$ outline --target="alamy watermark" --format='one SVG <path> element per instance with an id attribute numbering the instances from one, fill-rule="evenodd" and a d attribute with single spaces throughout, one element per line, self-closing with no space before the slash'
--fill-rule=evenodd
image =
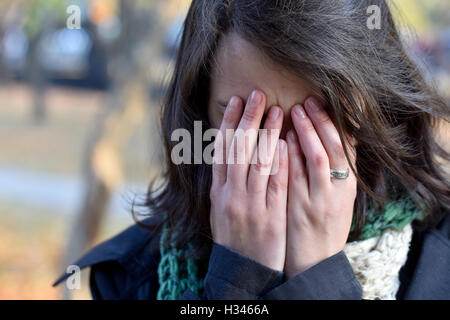
<path id="1" fill-rule="evenodd" d="M 69 15 L 66 21 L 66 25 L 68 29 L 81 29 L 81 10 L 79 6 L 77 5 L 71 5 L 67 7 L 66 12 Z"/>
<path id="2" fill-rule="evenodd" d="M 247 164 L 258 165 L 258 169 L 261 174 L 277 174 L 279 163 L 279 153 L 276 148 L 280 131 L 279 129 L 249 129 L 245 130 L 241 129 L 229 129 L 225 130 L 225 135 L 219 130 L 214 128 L 210 128 L 203 133 L 202 126 L 202 121 L 194 121 L 194 129 L 193 136 L 188 130 L 183 128 L 175 129 L 171 135 L 171 141 L 176 142 L 171 151 L 171 160 L 175 165 L 186 164 L 223 164 L 232 165 Z M 253 147 L 249 142 L 258 140 Z M 204 142 L 210 143 L 204 147 Z"/>
<path id="3" fill-rule="evenodd" d="M 371 6 L 367 7 L 366 14 L 370 14 L 370 15 L 367 19 L 367 20 L 366 24 L 368 29 L 372 30 L 377 29 L 381 29 L 381 10 L 379 6 L 375 5 L 369 5 Z"/>
<path id="4" fill-rule="evenodd" d="M 81 271 L 79 266 L 77 265 L 69 265 L 66 270 L 66 273 L 70 274 L 66 280 L 66 285 L 67 289 L 72 290 L 76 290 L 81 289 Z"/>

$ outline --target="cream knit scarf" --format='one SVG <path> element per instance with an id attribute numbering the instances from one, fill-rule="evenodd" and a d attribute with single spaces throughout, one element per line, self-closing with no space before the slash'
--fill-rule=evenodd
<path id="1" fill-rule="evenodd" d="M 378 236 L 365 240 L 349 242 L 344 246 L 344 251 L 362 287 L 362 299 L 378 299 L 395 300 L 397 291 L 399 287 L 399 271 L 406 261 L 412 236 L 412 231 L 411 222 L 399 230 L 391 229 L 386 229 Z"/>

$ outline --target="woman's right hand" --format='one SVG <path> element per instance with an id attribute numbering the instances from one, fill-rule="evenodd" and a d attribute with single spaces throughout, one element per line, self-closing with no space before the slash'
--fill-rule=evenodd
<path id="1" fill-rule="evenodd" d="M 248 100 L 244 111 L 242 100 L 235 96 L 231 98 L 225 112 L 218 136 L 216 136 L 212 186 L 210 191 L 211 205 L 210 222 L 214 242 L 229 248 L 275 270 L 282 271 L 285 263 L 286 247 L 286 237 L 288 174 L 288 156 L 286 142 L 279 138 L 283 120 L 283 113 L 280 107 L 275 106 L 270 109 L 264 125 L 264 129 L 257 147 L 257 137 L 266 104 L 265 94 L 255 89 Z M 232 129 L 236 133 L 231 137 L 227 137 L 227 129 Z M 258 161 L 250 161 L 257 155 Z M 247 135 L 248 139 L 246 143 L 242 143 Z M 267 134 L 267 139 L 262 138 Z M 234 152 L 230 157 L 229 152 Z"/>

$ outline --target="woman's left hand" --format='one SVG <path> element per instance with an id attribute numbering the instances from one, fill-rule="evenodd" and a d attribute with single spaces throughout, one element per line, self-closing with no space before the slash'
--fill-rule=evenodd
<path id="1" fill-rule="evenodd" d="M 357 192 L 357 181 L 346 159 L 337 129 L 332 121 L 317 99 L 310 98 L 305 101 L 305 109 L 299 105 L 294 106 L 291 111 L 291 115 L 295 130 L 288 133 L 287 138 L 289 157 L 289 181 L 287 223 L 287 248 L 285 266 L 285 274 L 290 278 L 302 272 L 325 259 L 343 250 L 349 234 L 352 220 L 354 204 Z M 335 179 L 330 176 L 330 168 L 342 170 L 349 168 L 350 173 L 348 179 Z M 351 160 L 355 168 L 355 153 L 353 145 L 348 148 Z"/>

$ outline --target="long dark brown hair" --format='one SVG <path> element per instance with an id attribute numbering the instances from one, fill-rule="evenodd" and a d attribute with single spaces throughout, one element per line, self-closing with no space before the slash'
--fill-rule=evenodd
<path id="1" fill-rule="evenodd" d="M 204 130 L 210 127 L 207 111 L 211 70 L 214 66 L 214 58 L 219 41 L 224 34 L 234 32 L 261 50 L 264 54 L 282 67 L 317 86 L 327 101 L 329 114 L 334 118 L 342 141 L 346 138 L 342 133 L 346 131 L 358 139 L 356 172 L 352 166 L 358 181 L 358 190 L 354 210 L 356 228 L 349 234 L 349 240 L 356 239 L 360 233 L 370 200 L 383 205 L 401 193 L 407 192 L 418 205 L 426 208 L 428 215 L 423 224 L 424 230 L 435 226 L 449 209 L 449 177 L 437 156 L 446 164 L 450 159 L 450 155 L 437 142 L 433 134 L 439 119 L 449 120 L 449 107 L 432 86 L 427 83 L 416 65 L 409 56 L 396 28 L 389 7 L 383 0 L 193 0 L 184 23 L 184 28 L 174 70 L 163 103 L 161 123 L 166 158 L 162 184 L 151 184 L 143 205 L 148 211 L 139 214 L 168 215 L 172 230 L 178 230 L 176 240 L 181 246 L 194 238 L 201 239 L 197 244 L 195 254 L 197 258 L 205 257 L 212 243 L 209 221 L 210 205 L 211 166 L 206 164 L 172 164 L 171 151 L 175 143 L 169 138 L 175 129 L 184 128 L 194 135 L 194 121 L 202 120 Z M 367 8 L 371 5 L 378 5 L 381 15 L 381 29 L 370 29 L 367 25 Z"/>

